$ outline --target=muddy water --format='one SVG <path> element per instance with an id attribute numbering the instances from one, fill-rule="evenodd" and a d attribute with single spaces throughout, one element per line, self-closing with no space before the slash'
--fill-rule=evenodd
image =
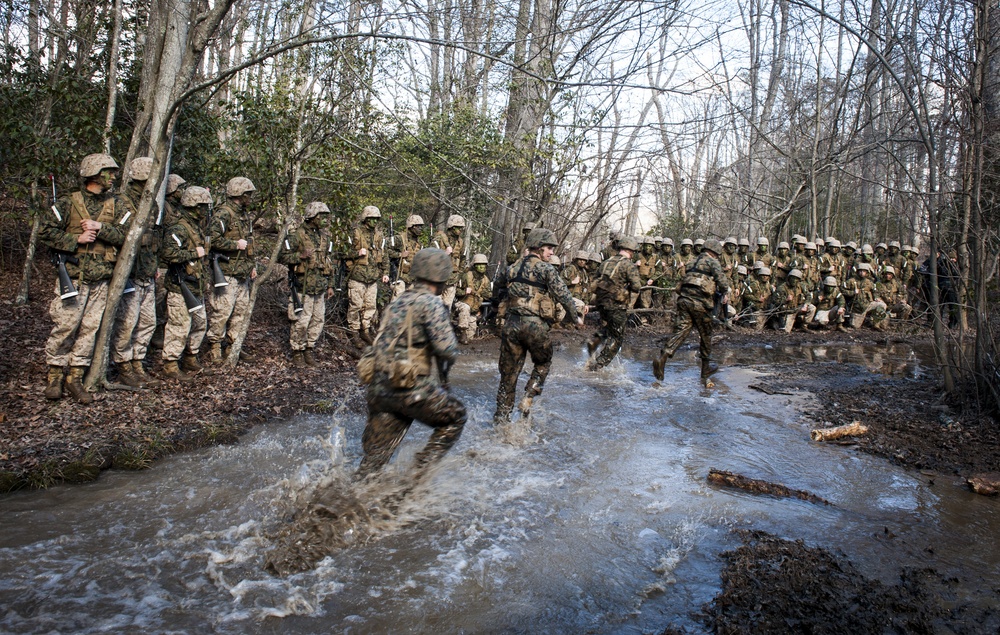
<path id="1" fill-rule="evenodd" d="M 958 576 L 957 598 L 974 598 L 976 589 L 998 586 L 1000 504 L 966 492 L 947 476 L 927 477 L 842 447 L 811 444 L 800 410 L 809 395 L 765 395 L 747 387 L 759 380 L 758 362 L 795 359 L 856 364 L 861 378 L 869 371 L 916 377 L 927 371 L 922 352 L 905 348 L 857 349 L 832 347 L 731 350 L 713 391 L 701 388 L 690 352 L 671 362 L 661 385 L 652 381 L 649 350 L 626 350 L 621 361 L 596 374 L 583 371 L 583 352 L 572 346 L 558 351 L 549 382 L 528 423 L 499 433 L 489 425 L 497 377 L 494 352 L 486 349 L 462 359 L 453 372 L 453 387 L 470 407 L 471 419 L 459 444 L 424 489 L 414 492 L 395 520 L 371 529 L 372 538 L 330 555 L 316 569 L 279 580 L 262 571 L 269 538 L 318 483 L 337 482 L 357 464 L 363 416 L 345 410 L 263 427 L 234 445 L 173 457 L 142 473 L 106 473 L 97 483 L 15 495 L 0 500 L 0 633 L 120 633 L 645 633 L 673 624 L 702 632 L 693 614 L 719 591 L 720 552 L 737 545 L 730 529 L 750 526 L 845 553 L 866 574 L 894 584 L 900 566 L 931 566 Z M 833 503 L 829 508 L 797 500 L 781 500 L 712 488 L 704 479 L 713 466 L 807 490 Z M 428 436 L 424 429 L 414 427 L 392 469 L 404 469 Z"/>

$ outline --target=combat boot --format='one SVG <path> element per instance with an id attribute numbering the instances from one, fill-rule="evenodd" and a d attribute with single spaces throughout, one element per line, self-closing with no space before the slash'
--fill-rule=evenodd
<path id="1" fill-rule="evenodd" d="M 241 348 L 239 355 L 239 361 L 247 363 L 252 363 L 257 361 L 255 356 L 244 348 Z"/>
<path id="2" fill-rule="evenodd" d="M 208 355 L 208 362 L 214 365 L 220 365 L 223 361 L 223 356 L 221 343 L 215 342 L 211 344 Z"/>
<path id="3" fill-rule="evenodd" d="M 190 375 L 196 375 L 204 373 L 205 369 L 199 362 L 196 355 L 190 354 L 185 354 L 182 359 L 180 365 L 181 370 Z"/>
<path id="4" fill-rule="evenodd" d="M 171 361 L 164 361 L 163 366 L 163 375 L 168 378 L 177 380 L 181 382 L 188 382 L 193 380 L 193 377 L 185 373 L 180 369 L 177 360 L 173 360 Z"/>
<path id="5" fill-rule="evenodd" d="M 304 368 L 306 364 L 303 351 L 292 351 L 292 366 L 295 368 Z"/>
<path id="6" fill-rule="evenodd" d="M 303 358 L 305 365 L 311 367 L 315 367 L 319 365 L 314 356 L 312 349 L 306 349 L 303 353 Z"/>
<path id="7" fill-rule="evenodd" d="M 712 363 L 710 359 L 703 359 L 701 362 L 701 378 L 705 379 L 718 372 L 719 368 L 716 364 Z"/>
<path id="8" fill-rule="evenodd" d="M 846 328 L 844 324 L 838 324 L 836 328 L 837 331 L 844 333 L 849 333 L 850 331 Z"/>
<path id="9" fill-rule="evenodd" d="M 143 388 L 144 385 L 141 379 L 135 373 L 130 361 L 116 363 L 116 367 L 118 371 L 118 378 L 121 383 L 134 388 Z"/>
<path id="10" fill-rule="evenodd" d="M 470 342 L 470 338 L 468 334 L 468 329 L 459 329 L 459 335 L 458 340 L 460 344 L 464 345 L 468 345 Z"/>
<path id="11" fill-rule="evenodd" d="M 158 388 L 162 386 L 163 382 L 160 380 L 153 377 L 146 372 L 143 365 L 142 360 L 133 359 L 131 363 L 134 372 L 145 385 L 146 387 L 153 388 Z"/>
<path id="12" fill-rule="evenodd" d="M 530 412 L 533 402 L 533 397 L 540 393 L 534 380 L 529 380 L 529 381 L 525 388 L 525 393 L 519 405 L 519 409 L 522 415 L 523 416 L 527 416 Z"/>
<path id="13" fill-rule="evenodd" d="M 370 345 L 374 342 L 369 332 L 369 330 L 363 327 L 359 329 L 358 334 L 360 338 L 365 344 Z"/>
<path id="14" fill-rule="evenodd" d="M 49 365 L 48 369 L 47 380 L 47 385 L 44 391 L 44 395 L 46 399 L 57 400 L 63 396 L 63 387 L 64 373 L 62 367 Z"/>
<path id="15" fill-rule="evenodd" d="M 85 388 L 82 383 L 87 367 L 76 366 L 71 368 L 66 380 L 66 389 L 69 394 L 76 399 L 78 403 L 86 405 L 92 403 L 93 397 Z"/>

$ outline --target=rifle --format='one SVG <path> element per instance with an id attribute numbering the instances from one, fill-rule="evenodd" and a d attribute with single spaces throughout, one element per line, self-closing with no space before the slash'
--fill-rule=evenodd
<path id="1" fill-rule="evenodd" d="M 398 278 L 399 272 L 400 258 L 389 258 L 390 271 L 389 276 L 391 282 L 395 282 Z M 395 238 L 394 231 L 393 216 L 389 215 L 390 246 L 394 249 L 395 247 Z"/>
<path id="2" fill-rule="evenodd" d="M 495 316 L 497 309 L 490 300 L 484 300 L 481 304 L 479 309 L 480 315 L 479 321 L 483 326 L 491 323 Z"/>
<path id="3" fill-rule="evenodd" d="M 172 277 L 173 281 L 179 285 L 188 312 L 192 313 L 203 308 L 204 304 L 190 289 L 187 284 L 189 282 L 198 283 L 198 278 L 182 272 L 180 264 L 172 263 L 168 267 L 168 274 Z"/>
<path id="4" fill-rule="evenodd" d="M 297 314 L 303 312 L 303 304 L 300 292 L 302 284 L 294 270 L 294 266 L 288 266 L 288 279 L 291 298 L 293 308 L 293 312 Z"/>
<path id="5" fill-rule="evenodd" d="M 78 295 L 79 293 L 67 271 L 66 264 L 68 262 L 75 265 L 79 264 L 78 259 L 72 255 L 66 252 L 52 252 L 51 259 L 53 264 L 58 267 L 58 275 L 60 290 L 60 299 L 67 300 Z"/>
<path id="6" fill-rule="evenodd" d="M 718 291 L 713 294 L 714 303 L 712 313 L 712 318 L 713 322 L 724 324 L 728 319 L 728 301 L 724 301 L 725 295 Z"/>
<path id="7" fill-rule="evenodd" d="M 209 258 L 211 263 L 211 282 L 216 290 L 229 285 L 229 283 L 221 269 L 219 262 L 230 262 L 230 257 L 214 250 L 210 252 Z"/>

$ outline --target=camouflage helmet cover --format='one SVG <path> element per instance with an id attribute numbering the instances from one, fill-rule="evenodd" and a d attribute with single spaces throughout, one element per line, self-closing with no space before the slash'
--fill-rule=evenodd
<path id="1" fill-rule="evenodd" d="M 779 251 L 781 249 L 790 249 L 790 246 L 788 242 L 782 241 L 783 242 L 779 242 L 778 247 Z"/>
<path id="2" fill-rule="evenodd" d="M 562 264 L 560 259 L 557 255 L 553 254 L 549 257 L 548 261 L 549 263 L 550 264 L 554 266 L 558 266 Z"/>
<path id="3" fill-rule="evenodd" d="M 574 259 L 590 260 L 590 252 L 582 250 L 577 250 L 574 255 Z"/>
<path id="4" fill-rule="evenodd" d="M 302 217 L 306 219 L 311 219 L 320 214 L 329 214 L 330 210 L 326 203 L 315 201 L 308 204 L 305 209 Z"/>
<path id="5" fill-rule="evenodd" d="M 681 246 L 692 246 L 693 242 L 690 238 L 686 238 L 681 240 Z"/>
<path id="6" fill-rule="evenodd" d="M 522 229 L 522 233 L 527 233 L 536 228 L 537 224 L 534 222 L 527 222 L 523 225 Z"/>
<path id="7" fill-rule="evenodd" d="M 192 186 L 185 190 L 181 198 L 181 205 L 184 207 L 195 207 L 201 204 L 211 204 L 212 200 L 211 195 L 208 189 L 200 186 Z"/>
<path id="8" fill-rule="evenodd" d="M 227 196 L 230 197 L 238 197 L 250 192 L 255 192 L 256 188 L 253 183 L 249 178 L 239 176 L 231 179 L 227 182 L 226 188 Z"/>
<path id="9" fill-rule="evenodd" d="M 694 241 L 694 246 L 704 246 L 705 242 L 706 242 L 705 239 L 699 238 Z"/>
<path id="10" fill-rule="evenodd" d="M 895 248 L 899 249 L 901 246 L 900 242 L 898 241 L 893 240 L 888 243 L 888 247 L 891 248 L 895 247 Z"/>
<path id="11" fill-rule="evenodd" d="M 447 228 L 460 227 L 464 228 L 466 224 L 464 217 L 457 214 L 453 214 L 448 217 L 447 222 Z"/>
<path id="12" fill-rule="evenodd" d="M 800 235 L 797 235 L 793 237 L 793 243 L 796 244 L 803 244 L 804 246 L 808 242 L 805 237 Z"/>
<path id="13" fill-rule="evenodd" d="M 488 265 L 488 257 L 484 254 L 478 253 L 473 256 L 472 263 L 473 266 L 478 265 Z"/>
<path id="14" fill-rule="evenodd" d="M 905 245 L 901 248 L 903 253 L 909 252 L 910 253 L 916 254 L 918 253 L 916 249 L 912 246 L 910 245 Z"/>
<path id="15" fill-rule="evenodd" d="M 814 242 L 806 242 L 805 245 L 805 249 L 807 250 L 811 250 L 815 251 L 817 248 L 817 244 Z"/>
<path id="16" fill-rule="evenodd" d="M 600 253 L 598 252 L 589 252 L 589 260 L 593 262 L 600 263 L 602 262 L 602 258 Z"/>
<path id="17" fill-rule="evenodd" d="M 663 244 L 668 245 L 672 247 L 674 246 L 674 242 L 672 238 L 668 237 L 664 237 L 663 240 Z"/>
<path id="18" fill-rule="evenodd" d="M 712 252 L 717 255 L 722 254 L 722 244 L 717 240 L 713 238 L 705 241 L 703 245 L 704 249 Z"/>
<path id="19" fill-rule="evenodd" d="M 840 248 L 841 244 L 839 240 L 835 238 L 831 239 L 827 241 L 827 246 L 836 248 Z"/>
<path id="20" fill-rule="evenodd" d="M 895 268 L 891 266 L 886 266 L 883 271 L 883 274 L 890 274 L 895 275 Z"/>
<path id="21" fill-rule="evenodd" d="M 620 239 L 619 244 L 619 248 L 624 250 L 635 251 L 638 249 L 638 242 L 634 237 L 628 236 Z"/>
<path id="22" fill-rule="evenodd" d="M 857 269 L 859 272 L 863 271 L 867 272 L 871 272 L 872 268 L 870 264 L 862 262 L 857 265 Z"/>
<path id="23" fill-rule="evenodd" d="M 803 276 L 802 272 L 798 269 L 793 269 L 788 273 L 787 277 L 792 278 L 801 279 L 804 277 Z"/>
<path id="24" fill-rule="evenodd" d="M 525 241 L 525 246 L 529 249 L 537 249 L 546 246 L 556 247 L 558 244 L 555 234 L 551 230 L 543 228 L 537 228 L 530 231 Z"/>
<path id="25" fill-rule="evenodd" d="M 861 248 L 861 253 L 864 254 L 869 254 L 869 255 L 874 253 L 874 251 L 871 245 L 869 244 L 864 244 Z"/>
<path id="26" fill-rule="evenodd" d="M 654 244 L 662 244 L 663 242 L 663 237 L 661 236 L 654 236 L 653 239 Z"/>
<path id="27" fill-rule="evenodd" d="M 452 261 L 450 255 L 443 250 L 435 248 L 423 248 L 414 255 L 410 271 L 410 275 L 414 278 L 435 283 L 442 283 L 448 280 L 452 273 Z"/>
<path id="28" fill-rule="evenodd" d="M 747 275 L 748 271 L 745 265 L 738 265 L 737 269 L 737 273 L 740 275 Z"/>
<path id="29" fill-rule="evenodd" d="M 422 217 L 414 214 L 409 216 L 406 220 L 406 228 L 409 229 L 415 226 L 424 226 L 425 223 Z"/>
<path id="30" fill-rule="evenodd" d="M 366 220 L 370 218 L 381 218 L 381 213 L 378 207 L 373 205 L 370 205 L 363 208 L 361 217 L 362 221 Z"/>
<path id="31" fill-rule="evenodd" d="M 186 180 L 176 174 L 170 174 L 167 178 L 166 190 L 165 194 L 169 196 L 178 190 L 179 187 L 186 184 Z"/>
<path id="32" fill-rule="evenodd" d="M 769 246 L 769 241 L 766 237 L 762 236 L 757 239 L 757 245 L 760 246 Z"/>
<path id="33" fill-rule="evenodd" d="M 757 274 L 761 276 L 770 276 L 772 272 L 771 273 L 771 269 L 765 266 L 761 267 L 757 269 Z"/>
<path id="34" fill-rule="evenodd" d="M 725 239 L 724 244 L 726 245 L 731 244 L 735 246 L 739 245 L 737 240 L 734 236 L 730 236 Z"/>
<path id="35" fill-rule="evenodd" d="M 153 163 L 153 157 L 139 157 L 132 160 L 129 165 L 128 174 L 130 179 L 134 181 L 147 181 L 150 175 Z"/>
<path id="36" fill-rule="evenodd" d="M 96 176 L 104 169 L 111 169 L 118 170 L 119 166 L 110 155 L 97 153 L 85 156 L 81 162 L 80 167 L 80 176 L 83 178 L 88 178 Z"/>
<path id="37" fill-rule="evenodd" d="M 844 247 L 855 251 L 858 249 L 858 244 L 854 241 L 848 241 Z"/>
<path id="38" fill-rule="evenodd" d="M 824 286 L 837 287 L 838 283 L 837 279 L 833 276 L 827 276 L 823 281 Z"/>
<path id="39" fill-rule="evenodd" d="M 740 238 L 738 242 L 739 247 L 740 246 L 745 246 L 749 247 L 750 243 L 748 239 L 746 238 Z"/>

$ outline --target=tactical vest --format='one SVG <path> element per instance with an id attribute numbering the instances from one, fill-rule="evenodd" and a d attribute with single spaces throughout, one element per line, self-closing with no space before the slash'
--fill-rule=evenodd
<path id="1" fill-rule="evenodd" d="M 615 302 L 626 302 L 629 298 L 629 291 L 626 285 L 622 285 L 615 280 L 617 274 L 621 266 L 628 261 L 625 257 L 618 255 L 602 262 L 598 270 L 598 274 L 599 278 L 596 284 L 596 289 L 605 293 Z"/>
<path id="2" fill-rule="evenodd" d="M 405 390 L 414 388 L 420 378 L 431 374 L 431 354 L 429 346 L 418 347 L 413 345 L 413 333 L 414 329 L 412 315 L 413 308 L 412 303 L 406 310 L 406 315 L 403 328 L 396 336 L 386 351 L 387 355 L 376 355 L 374 362 L 375 369 L 386 374 L 393 388 Z M 407 343 L 405 358 L 399 358 L 397 352 L 399 341 L 405 334 Z"/>
<path id="3" fill-rule="evenodd" d="M 71 205 L 67 228 L 67 232 L 77 236 L 83 234 L 82 221 L 87 220 L 95 220 L 103 224 L 110 224 L 114 222 L 115 210 L 115 200 L 113 196 L 108 196 L 103 203 L 101 211 L 96 219 L 92 219 L 87 209 L 82 192 L 76 191 L 70 195 Z M 76 254 L 89 254 L 102 256 L 106 262 L 117 262 L 117 248 L 98 239 L 91 243 L 77 245 Z"/>
<path id="4" fill-rule="evenodd" d="M 196 251 L 198 247 L 205 248 L 205 242 L 200 233 L 194 228 L 186 217 L 182 216 L 177 223 L 184 227 L 192 244 L 192 251 Z M 184 263 L 185 273 L 190 276 L 195 276 L 200 279 L 203 271 L 202 264 L 199 258 L 193 261 L 188 261 Z"/>
<path id="5" fill-rule="evenodd" d="M 548 292 L 548 287 L 546 283 L 535 280 L 533 272 L 525 276 L 524 270 L 528 262 L 533 258 L 539 258 L 532 253 L 520 260 L 520 267 L 516 263 L 508 269 L 508 288 L 514 284 L 522 284 L 528 287 L 528 297 L 509 294 L 508 310 L 519 309 L 524 310 L 545 320 L 554 320 L 556 315 L 555 304 Z M 517 272 L 513 271 L 517 266 Z"/>
<path id="6" fill-rule="evenodd" d="M 682 287 L 686 287 L 691 291 L 698 293 L 706 297 L 710 298 L 717 292 L 717 285 L 710 267 L 706 272 L 705 267 L 706 258 L 699 258 L 693 264 L 691 269 L 686 272 L 682 282 Z"/>

